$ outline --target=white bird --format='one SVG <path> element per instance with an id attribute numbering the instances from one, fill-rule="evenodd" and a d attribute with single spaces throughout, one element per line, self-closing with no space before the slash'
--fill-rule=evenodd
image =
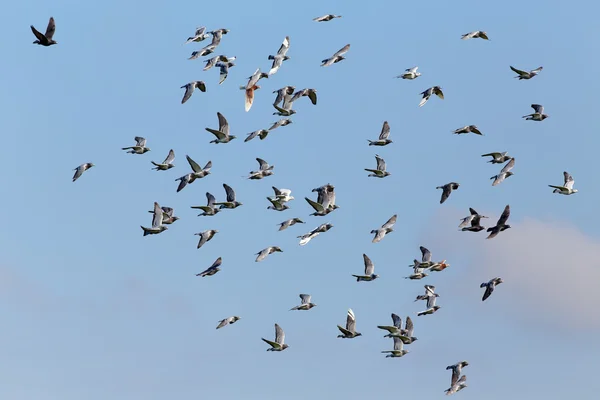
<path id="1" fill-rule="evenodd" d="M 367 139 L 369 143 L 369 146 L 385 146 L 393 142 L 389 137 L 390 133 L 390 127 L 387 121 L 384 121 L 381 132 L 379 136 L 378 140 L 372 141 Z"/>
<path id="2" fill-rule="evenodd" d="M 324 22 L 329 21 L 336 18 L 340 18 L 342 17 L 341 15 L 327 14 L 322 16 L 314 18 L 313 17 L 313 21 L 320 22 Z"/>
<path id="3" fill-rule="evenodd" d="M 397 215 L 395 214 L 384 224 L 380 228 L 371 231 L 371 234 L 375 234 L 375 236 L 372 241 L 372 243 L 376 243 L 382 240 L 388 233 L 393 232 L 393 227 L 395 224 L 397 219 Z"/>
<path id="4" fill-rule="evenodd" d="M 291 59 L 286 54 L 289 49 L 290 45 L 290 41 L 289 36 L 286 36 L 283 41 L 276 55 L 269 55 L 268 58 L 269 60 L 273 60 L 272 67 L 268 74 L 271 75 L 275 74 L 281 66 L 284 61 Z"/>
<path id="5" fill-rule="evenodd" d="M 490 178 L 494 180 L 494 181 L 491 186 L 496 186 L 501 183 L 507 178 L 515 174 L 510 170 L 514 167 L 515 163 L 515 158 L 512 158 L 502 169 L 498 174 Z"/>
<path id="6" fill-rule="evenodd" d="M 216 329 L 219 329 L 227 325 L 233 324 L 239 320 L 240 320 L 240 317 L 236 316 L 232 316 L 224 319 L 220 321 Z"/>
<path id="7" fill-rule="evenodd" d="M 298 236 L 301 240 L 300 239 L 299 245 L 303 246 L 305 245 L 311 240 L 317 236 L 321 233 L 325 232 L 332 228 L 333 226 L 332 224 L 326 223 L 328 224 L 323 224 L 304 235 Z"/>
<path id="8" fill-rule="evenodd" d="M 279 189 L 273 186 L 272 188 L 274 191 L 275 195 L 275 199 L 283 203 L 290 202 L 288 201 L 294 200 L 294 198 L 291 194 L 291 190 L 289 189 Z"/>
<path id="9" fill-rule="evenodd" d="M 284 344 L 285 334 L 282 328 L 277 324 L 275 324 L 275 341 L 271 341 L 263 338 L 261 339 L 272 347 L 266 350 L 269 351 L 282 351 L 290 347 L 286 344 Z"/>
<path id="10" fill-rule="evenodd" d="M 395 77 L 399 78 L 412 80 L 417 78 L 422 75 L 421 74 L 420 72 L 417 72 L 418 66 L 415 66 L 415 67 L 404 70 L 406 71 L 402 74 Z"/>
<path id="11" fill-rule="evenodd" d="M 148 228 L 141 226 L 144 232 L 144 236 L 155 234 L 158 234 L 169 228 L 163 225 L 163 220 L 164 216 L 163 211 L 159 204 L 156 202 L 154 202 L 154 207 L 152 223 L 152 227 Z"/>
<path id="12" fill-rule="evenodd" d="M 73 174 L 72 182 L 74 182 L 86 171 L 92 167 L 95 166 L 93 163 L 87 163 L 83 164 L 74 169 L 75 171 L 74 176 Z"/>
<path id="13" fill-rule="evenodd" d="M 577 189 L 573 189 L 574 184 L 574 180 L 573 177 L 567 172 L 565 171 L 563 172 L 564 176 L 564 185 L 560 186 L 548 185 L 549 187 L 554 188 L 553 193 L 557 193 L 565 195 L 570 195 L 578 192 L 578 190 Z"/>

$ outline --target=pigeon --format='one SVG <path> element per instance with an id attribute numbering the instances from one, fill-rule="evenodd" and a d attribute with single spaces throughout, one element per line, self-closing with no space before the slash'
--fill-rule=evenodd
<path id="1" fill-rule="evenodd" d="M 219 257 L 209 268 L 202 272 L 195 275 L 198 276 L 203 277 L 215 275 L 216 273 L 220 271 L 219 267 L 222 263 L 222 257 Z"/>
<path id="2" fill-rule="evenodd" d="M 236 135 L 229 135 L 230 129 L 228 122 L 224 116 L 219 112 L 217 112 L 218 119 L 219 123 L 219 129 L 217 130 L 210 128 L 205 128 L 205 130 L 215 135 L 216 139 L 209 142 L 217 144 L 222 143 L 227 143 L 236 138 Z"/>
<path id="3" fill-rule="evenodd" d="M 507 205 L 504 210 L 497 222 L 496 225 L 487 229 L 487 232 L 491 232 L 486 239 L 491 239 L 497 236 L 501 232 L 507 229 L 511 228 L 511 226 L 506 224 L 507 221 L 510 215 L 510 207 L 511 206 Z"/>
<path id="4" fill-rule="evenodd" d="M 293 123 L 294 122 L 290 119 L 286 118 L 282 118 L 274 123 L 272 125 L 268 130 L 270 131 L 282 126 L 286 126 Z"/>
<path id="5" fill-rule="evenodd" d="M 479 135 L 483 135 L 476 125 L 469 125 L 457 129 L 452 132 L 455 134 L 460 134 L 473 133 Z"/>
<path id="6" fill-rule="evenodd" d="M 544 114 L 544 108 L 542 105 L 536 104 L 532 104 L 531 106 L 534 110 L 535 112 L 531 114 L 523 116 L 526 120 L 538 121 L 542 121 L 550 116 L 546 114 Z"/>
<path id="7" fill-rule="evenodd" d="M 255 180 L 259 180 L 265 178 L 265 177 L 273 175 L 273 170 L 274 166 L 270 165 L 264 160 L 260 158 L 256 158 L 256 160 L 259 164 L 259 170 L 257 171 L 250 171 L 248 179 Z"/>
<path id="8" fill-rule="evenodd" d="M 216 329 L 219 329 L 227 325 L 233 324 L 239 320 L 240 320 L 240 317 L 236 316 L 232 316 L 224 319 L 220 321 Z"/>
<path id="9" fill-rule="evenodd" d="M 372 243 L 376 243 L 382 240 L 388 233 L 393 232 L 393 227 L 396 222 L 397 218 L 397 215 L 395 214 L 384 224 L 380 228 L 371 231 L 371 234 L 375 234 L 375 236 L 372 241 Z"/>
<path id="10" fill-rule="evenodd" d="M 218 213 L 220 209 L 216 207 L 216 200 L 214 196 L 210 193 L 206 192 L 207 201 L 207 205 L 205 206 L 191 206 L 192 209 L 199 209 L 203 210 L 203 213 L 198 215 L 199 216 L 213 216 Z"/>
<path id="11" fill-rule="evenodd" d="M 409 353 L 409 351 L 403 349 L 404 344 L 402 340 L 398 337 L 394 336 L 393 338 L 392 336 L 393 342 L 393 350 L 385 351 L 380 352 L 383 353 L 390 353 L 385 357 L 388 358 L 393 357 L 391 358 L 401 357 Z"/>
<path id="12" fill-rule="evenodd" d="M 205 61 L 206 64 L 202 71 L 206 71 L 216 66 L 218 62 L 227 63 L 231 61 L 235 60 L 235 56 L 230 58 L 223 55 L 218 55 L 206 60 Z"/>
<path id="13" fill-rule="evenodd" d="M 458 381 L 460 377 L 462 369 L 470 364 L 466 361 L 462 361 L 452 365 L 448 366 L 447 365 L 446 370 L 452 370 L 451 386 L 454 386 Z"/>
<path id="14" fill-rule="evenodd" d="M 548 185 L 549 187 L 554 188 L 553 193 L 557 193 L 565 195 L 570 195 L 578 192 L 578 190 L 577 189 L 573 189 L 574 184 L 574 180 L 573 177 L 567 172 L 565 171 L 563 172 L 564 176 L 564 185 L 560 186 Z"/>
<path id="15" fill-rule="evenodd" d="M 285 203 L 281 201 L 276 198 L 267 197 L 267 201 L 268 199 L 270 201 L 272 205 L 268 207 L 267 208 L 267 209 L 271 209 L 277 211 L 284 211 L 290 208 Z"/>
<path id="16" fill-rule="evenodd" d="M 335 208 L 333 209 L 339 208 L 335 204 L 335 188 L 332 184 L 328 184 L 311 190 L 313 192 L 317 192 L 318 194 L 317 202 L 323 205 L 324 209 L 331 208 Z"/>
<path id="17" fill-rule="evenodd" d="M 404 278 L 406 279 L 415 280 L 419 280 L 424 278 L 428 276 L 428 274 L 424 272 L 426 267 L 421 266 L 418 260 L 414 259 L 414 265 L 412 266 L 413 270 L 413 274 L 412 274 L 407 277 Z"/>
<path id="18" fill-rule="evenodd" d="M 50 17 L 45 34 L 38 31 L 36 29 L 33 25 L 30 26 L 33 33 L 36 37 L 38 39 L 32 43 L 44 46 L 50 46 L 58 43 L 52 38 L 55 32 L 55 21 L 53 17 Z"/>
<path id="19" fill-rule="evenodd" d="M 537 75 L 537 74 L 543 70 L 543 67 L 541 66 L 535 69 L 528 72 L 517 69 L 512 66 L 509 66 L 511 70 L 518 74 L 518 75 L 514 77 L 519 79 L 520 80 L 524 80 L 522 79 L 528 80 L 532 78 Z"/>
<path id="20" fill-rule="evenodd" d="M 474 38 L 480 38 L 485 40 L 489 40 L 489 39 L 486 32 L 482 31 L 475 31 L 465 34 L 462 35 L 461 39 L 466 40 Z"/>
<path id="21" fill-rule="evenodd" d="M 462 219 L 461 224 L 457 227 L 463 231 L 478 232 L 486 228 L 480 225 L 480 219 L 483 218 L 488 218 L 488 217 L 478 214 L 473 208 L 469 208 L 470 212 L 470 215 Z"/>
<path id="22" fill-rule="evenodd" d="M 188 38 L 186 42 L 183 44 L 187 44 L 193 42 L 200 42 L 208 38 L 210 34 L 206 33 L 206 28 L 204 27 L 198 27 L 195 32 L 193 36 Z"/>
<path id="23" fill-rule="evenodd" d="M 212 167 L 212 161 L 209 160 L 203 168 L 187 155 L 186 154 L 186 158 L 193 172 L 184 176 L 180 178 L 176 179 L 181 181 L 178 187 L 177 192 L 181 191 L 188 183 L 191 184 L 197 179 L 201 179 L 210 174 L 210 171 Z"/>
<path id="24" fill-rule="evenodd" d="M 86 171 L 92 167 L 95 166 L 93 163 L 85 163 L 81 165 L 74 169 L 75 171 L 74 176 L 73 174 L 72 182 L 74 182 Z"/>
<path id="25" fill-rule="evenodd" d="M 279 69 L 284 61 L 291 59 L 286 54 L 289 49 L 290 45 L 290 41 L 289 36 L 286 36 L 283 41 L 276 55 L 269 55 L 268 58 L 269 60 L 273 60 L 272 67 L 268 74 L 268 75 L 272 75 L 276 73 Z"/>
<path id="26" fill-rule="evenodd" d="M 436 95 L 441 99 L 444 100 L 444 95 L 442 91 L 440 86 L 436 86 L 429 88 L 421 93 L 422 95 L 422 99 L 419 104 L 419 107 L 421 107 L 426 104 L 426 103 L 434 93 Z"/>
<path id="27" fill-rule="evenodd" d="M 275 340 L 274 342 L 263 338 L 261 339 L 272 347 L 268 349 L 266 350 L 268 351 L 282 351 L 290 347 L 286 344 L 284 344 L 285 334 L 282 328 L 277 324 L 275 324 Z"/>
<path id="28" fill-rule="evenodd" d="M 507 178 L 513 175 L 514 175 L 514 173 L 510 171 L 514 166 L 515 164 L 515 158 L 512 158 L 502 169 L 498 174 L 490 178 L 494 180 L 494 181 L 491 186 L 496 186 L 502 182 Z"/>
<path id="29" fill-rule="evenodd" d="M 247 134 L 247 138 L 243 141 L 246 142 L 247 142 L 257 137 L 257 136 L 261 139 L 259 140 L 264 140 L 268 135 L 270 130 L 262 129 Z"/>
<path id="30" fill-rule="evenodd" d="M 385 160 L 378 155 L 375 156 L 377 163 L 377 169 L 366 169 L 364 170 L 372 173 L 367 176 L 370 177 L 384 178 L 390 175 L 392 174 L 386 171 L 386 165 Z"/>
<path id="31" fill-rule="evenodd" d="M 292 200 L 294 200 L 294 198 L 291 194 L 291 190 L 289 189 L 279 189 L 273 186 L 272 188 L 274 191 L 275 195 L 275 199 L 283 203 L 288 202 Z"/>
<path id="32" fill-rule="evenodd" d="M 313 105 L 317 105 L 317 93 L 316 89 L 309 88 L 305 88 L 305 89 L 300 90 L 295 93 L 294 94 L 289 101 L 292 103 L 302 97 L 308 97 Z"/>
<path id="33" fill-rule="evenodd" d="M 229 68 L 230 68 L 236 65 L 232 62 L 230 62 L 222 63 L 220 62 L 216 64 L 216 67 L 218 67 L 220 71 L 219 84 L 220 85 L 227 79 Z"/>
<path id="34" fill-rule="evenodd" d="M 339 15 L 328 14 L 320 17 L 313 18 L 313 21 L 320 22 L 324 22 L 329 21 L 336 18 L 340 18 L 343 16 Z"/>
<path id="35" fill-rule="evenodd" d="M 440 186 L 436 187 L 436 189 L 442 189 L 443 191 L 440 201 L 440 204 L 443 204 L 448 198 L 453 190 L 455 190 L 459 188 L 460 184 L 455 182 L 450 182 L 450 183 Z"/>
<path id="36" fill-rule="evenodd" d="M 183 104 L 191 97 L 193 93 L 196 88 L 200 89 L 200 91 L 205 92 L 206 92 L 206 86 L 204 82 L 202 81 L 193 81 L 181 87 L 186 89 L 185 93 L 181 101 L 181 104 Z"/>
<path id="37" fill-rule="evenodd" d="M 285 96 L 292 96 L 294 93 L 295 87 L 293 86 L 283 86 L 285 87 L 279 89 L 275 91 L 273 91 L 273 93 L 277 93 L 277 95 L 273 105 L 277 105 L 281 103 L 284 99 Z"/>
<path id="38" fill-rule="evenodd" d="M 223 184 L 226 194 L 226 202 L 221 202 L 215 203 L 215 205 L 219 205 L 221 209 L 225 208 L 232 209 L 236 208 L 239 206 L 244 205 L 240 202 L 236 201 L 236 196 L 235 192 L 229 185 L 225 184 Z"/>
<path id="39" fill-rule="evenodd" d="M 367 139 L 369 143 L 369 146 L 385 146 L 393 142 L 389 137 L 390 133 L 390 127 L 387 121 L 384 121 L 380 135 L 378 140 L 372 141 Z"/>
<path id="40" fill-rule="evenodd" d="M 249 80 L 246 86 L 239 87 L 241 90 L 245 90 L 245 111 L 248 112 L 252 106 L 254 98 L 254 91 L 260 89 L 260 86 L 256 85 L 261 78 L 268 78 L 270 74 L 266 73 L 262 73 L 259 67 L 250 78 L 249 76 Z"/>
<path id="41" fill-rule="evenodd" d="M 416 66 L 411 68 L 404 70 L 406 71 L 402 74 L 395 77 L 399 78 L 412 80 L 418 78 L 422 74 L 416 70 L 420 67 Z"/>
<path id="42" fill-rule="evenodd" d="M 151 148 L 146 147 L 146 139 L 142 137 L 137 136 L 133 139 L 136 141 L 136 145 L 134 146 L 122 148 L 122 150 L 130 150 L 126 153 L 133 154 L 143 154 L 151 150 L 149 149 Z"/>
<path id="43" fill-rule="evenodd" d="M 455 393 L 467 387 L 466 381 L 467 377 L 468 376 L 464 375 L 460 377 L 457 382 L 445 391 L 447 396 Z"/>
<path id="44" fill-rule="evenodd" d="M 314 216 L 324 216 L 328 214 L 338 208 L 340 207 L 336 205 L 334 205 L 328 208 L 326 208 L 320 203 L 314 201 L 305 196 L 305 200 L 312 206 L 315 211 L 315 212 L 309 215 Z"/>
<path id="45" fill-rule="evenodd" d="M 429 267 L 429 271 L 437 272 L 442 271 L 448 267 L 449 267 L 449 264 L 445 262 L 447 261 L 445 260 L 440 261 L 442 262 L 435 262 Z"/>
<path id="46" fill-rule="evenodd" d="M 355 274 L 351 275 L 356 278 L 357 282 L 364 281 L 371 281 L 376 279 L 380 276 L 376 274 L 374 274 L 374 265 L 370 258 L 365 254 L 363 254 L 364 266 L 365 266 L 364 271 L 364 275 L 353 275 Z"/>
<path id="47" fill-rule="evenodd" d="M 392 326 L 376 326 L 380 329 L 388 331 L 388 334 L 384 335 L 384 337 L 396 337 L 402 340 L 403 344 L 410 344 L 419 339 L 413 336 L 414 328 L 412 320 L 408 316 L 406 320 L 405 329 L 402 329 L 402 320 L 397 314 L 391 313 L 393 324 Z"/>
<path id="48" fill-rule="evenodd" d="M 442 308 L 434 303 L 436 303 L 436 296 L 430 296 L 427 300 L 427 309 L 424 311 L 417 313 L 417 316 L 429 315 L 435 313 L 438 309 Z"/>
<path id="49" fill-rule="evenodd" d="M 286 229 L 291 226 L 296 225 L 294 224 L 300 223 L 304 224 L 305 222 L 298 218 L 293 218 L 288 220 L 281 222 L 283 223 L 278 224 L 279 226 L 279 231 L 282 231 Z"/>
<path id="50" fill-rule="evenodd" d="M 301 300 L 301 304 L 290 309 L 290 311 L 293 310 L 309 310 L 317 305 L 311 302 L 311 295 L 307 294 L 300 294 L 299 296 Z"/>
<path id="51" fill-rule="evenodd" d="M 187 59 L 190 60 L 194 60 L 200 57 L 202 57 L 213 53 L 217 47 L 217 46 L 213 44 L 210 44 L 197 51 L 192 52 L 191 56 Z"/>
<path id="52" fill-rule="evenodd" d="M 488 153 L 481 156 L 483 157 L 490 156 L 493 158 L 487 162 L 495 164 L 501 164 L 511 159 L 512 157 L 507 154 L 509 153 L 505 152 L 491 152 L 493 153 Z"/>
<path id="53" fill-rule="evenodd" d="M 157 163 L 153 161 L 151 161 L 151 163 L 156 166 L 152 170 L 160 170 L 165 171 L 175 166 L 173 163 L 175 156 L 174 150 L 172 148 L 163 162 L 164 163 Z"/>
<path id="54" fill-rule="evenodd" d="M 197 246 L 197 249 L 199 249 L 206 243 L 212 239 L 219 231 L 218 230 L 210 229 L 212 230 L 208 230 L 198 233 L 193 234 L 196 235 L 200 236 L 200 239 Z"/>
<path id="55" fill-rule="evenodd" d="M 330 58 L 322 60 L 322 62 L 321 66 L 322 66 L 326 67 L 339 62 L 345 59 L 346 58 L 342 56 L 350 49 L 350 44 L 348 44 L 342 48 L 335 53 Z"/>
<path id="56" fill-rule="evenodd" d="M 305 245 L 311 240 L 320 234 L 327 231 L 333 227 L 333 225 L 329 223 L 325 224 L 323 224 L 308 233 L 297 237 L 301 239 L 299 245 L 303 246 Z"/>
<path id="57" fill-rule="evenodd" d="M 358 336 L 362 336 L 362 334 L 356 331 L 356 321 L 355 316 L 352 309 L 348 309 L 347 317 L 346 326 L 345 328 L 337 324 L 338 329 L 340 330 L 342 334 L 337 336 L 339 338 L 354 338 Z"/>
<path id="58" fill-rule="evenodd" d="M 418 340 L 418 338 L 413 336 L 414 330 L 414 326 L 412 321 L 410 317 L 408 316 L 407 316 L 405 324 L 405 329 L 401 330 L 399 337 L 405 345 L 407 344 L 411 344 L 417 340 Z M 391 338 L 397 335 L 394 335 L 390 334 Z"/>
<path id="59" fill-rule="evenodd" d="M 439 293 L 435 293 L 435 286 L 431 285 L 424 285 L 425 290 L 425 294 L 419 295 L 418 295 L 414 301 L 425 300 L 429 300 L 430 297 L 439 297 Z"/>
<path id="60" fill-rule="evenodd" d="M 482 301 L 485 301 L 492 293 L 497 285 L 503 283 L 503 282 L 502 278 L 498 277 L 496 277 L 487 282 L 481 283 L 480 288 L 485 288 L 485 291 L 482 298 Z"/>
<path id="61" fill-rule="evenodd" d="M 170 207 L 163 207 L 165 206 L 161 207 L 161 208 L 163 212 L 163 219 L 162 224 L 165 225 L 169 225 L 180 219 L 179 217 L 173 215 L 174 211 L 174 209 Z M 154 210 L 150 210 L 152 211 L 147 211 L 150 213 L 154 213 Z"/>
<path id="62" fill-rule="evenodd" d="M 257 257 L 255 261 L 255 262 L 259 262 L 264 260 L 267 256 L 275 252 L 283 252 L 283 251 L 280 247 L 276 246 L 271 246 L 264 249 L 257 253 L 256 252 Z"/>
<path id="63" fill-rule="evenodd" d="M 223 35 L 228 33 L 230 31 L 227 29 L 218 29 L 210 32 L 208 33 L 212 35 L 211 45 L 216 47 L 220 44 Z"/>
<path id="64" fill-rule="evenodd" d="M 158 203 L 154 201 L 154 209 L 153 214 L 152 227 L 148 228 L 141 226 L 144 232 L 143 236 L 151 235 L 154 234 L 158 234 L 169 228 L 163 225 L 163 220 L 164 216 L 163 211 Z"/>
<path id="65" fill-rule="evenodd" d="M 377 328 L 388 331 L 388 334 L 383 337 L 392 337 L 392 335 L 400 335 L 402 331 L 402 322 L 401 317 L 394 313 L 392 313 L 391 316 L 393 324 L 394 325 L 388 326 L 390 325 L 381 325 L 377 326 Z"/>

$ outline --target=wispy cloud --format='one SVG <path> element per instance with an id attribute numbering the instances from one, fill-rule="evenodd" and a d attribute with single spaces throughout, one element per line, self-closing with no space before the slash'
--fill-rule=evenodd
<path id="1" fill-rule="evenodd" d="M 457 232 L 453 234 L 444 227 L 451 226 L 455 230 L 462 214 L 455 209 L 445 208 L 436 217 L 436 227 L 444 226 L 443 231 L 430 229 L 421 237 L 439 254 L 443 251 L 444 258 L 461 260 L 468 265 L 459 266 L 470 274 L 487 279 L 500 275 L 506 282 L 498 289 L 510 293 L 511 303 L 520 305 L 516 311 L 528 319 L 541 319 L 554 323 L 557 329 L 561 326 L 583 329 L 600 327 L 600 315 L 595 308 L 600 299 L 600 291 L 597 287 L 600 280 L 600 238 L 590 237 L 571 224 L 561 221 L 542 221 L 531 218 L 508 221 L 513 227 L 491 240 L 485 240 L 486 233 Z M 489 220 L 482 220 L 482 224 L 493 224 L 498 216 L 478 209 L 482 213 L 490 216 Z"/>

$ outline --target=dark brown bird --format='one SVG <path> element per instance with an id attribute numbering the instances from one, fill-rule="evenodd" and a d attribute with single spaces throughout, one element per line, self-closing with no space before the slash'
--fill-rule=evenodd
<path id="1" fill-rule="evenodd" d="M 45 34 L 43 34 L 37 30 L 33 25 L 30 26 L 33 33 L 36 37 L 38 39 L 32 43 L 37 44 L 45 46 L 50 46 L 58 43 L 52 39 L 55 32 L 55 22 L 53 17 L 50 17 L 48 25 Z"/>

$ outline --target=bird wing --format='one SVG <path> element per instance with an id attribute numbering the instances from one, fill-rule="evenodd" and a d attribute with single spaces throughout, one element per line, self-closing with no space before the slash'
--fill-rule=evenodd
<path id="1" fill-rule="evenodd" d="M 374 265 L 370 258 L 365 254 L 363 254 L 363 258 L 365 267 L 365 276 L 369 276 L 373 274 L 374 272 Z"/>
<path id="2" fill-rule="evenodd" d="M 289 49 L 290 45 L 290 43 L 289 36 L 286 36 L 283 41 L 282 44 L 277 53 L 277 55 L 281 56 L 285 56 L 285 55 Z"/>
<path id="3" fill-rule="evenodd" d="M 572 189 L 574 185 L 574 181 L 573 177 L 567 172 L 565 171 L 563 172 L 564 176 L 564 187 L 568 189 Z"/>
<path id="4" fill-rule="evenodd" d="M 381 132 L 379 138 L 379 140 L 387 140 L 390 134 L 390 127 L 387 121 L 384 121 Z"/>
<path id="5" fill-rule="evenodd" d="M 236 198 L 236 196 L 235 192 L 229 185 L 225 184 L 223 184 L 223 186 L 226 192 L 227 201 L 230 202 L 235 202 Z"/>
<path id="6" fill-rule="evenodd" d="M 317 95 L 316 90 L 312 89 L 308 89 L 308 96 L 314 106 L 315 105 L 317 104 Z"/>
<path id="7" fill-rule="evenodd" d="M 192 96 L 194 89 L 195 89 L 193 85 L 188 83 L 180 88 L 185 88 L 186 90 L 183 97 L 181 101 L 181 104 L 184 104 Z"/>
<path id="8" fill-rule="evenodd" d="M 375 157 L 377 161 L 377 170 L 381 171 L 385 171 L 386 169 L 386 164 L 384 159 L 377 155 Z"/>
<path id="9" fill-rule="evenodd" d="M 542 114 L 543 114 L 544 108 L 542 105 L 537 104 L 533 104 L 530 106 L 534 109 L 535 113 Z"/>
<path id="10" fill-rule="evenodd" d="M 510 65 L 510 69 L 521 76 L 528 76 L 529 74 L 528 72 L 517 69 L 511 66 Z"/>
<path id="11" fill-rule="evenodd" d="M 393 321 L 393 326 L 399 329 L 401 329 L 402 323 L 401 317 L 394 313 L 393 314 L 392 312 L 391 317 Z"/>
<path id="12" fill-rule="evenodd" d="M 163 164 L 170 164 L 174 161 L 175 155 L 174 151 L 175 150 L 171 149 L 168 154 L 168 155 L 164 161 Z"/>
<path id="13" fill-rule="evenodd" d="M 425 285 L 424 288 L 425 288 L 425 292 L 426 296 L 430 296 L 434 295 L 435 287 L 436 286 L 430 285 Z"/>
<path id="14" fill-rule="evenodd" d="M 504 225 L 508 219 L 510 215 L 510 207 L 511 206 L 507 205 L 504 210 L 499 219 L 497 223 L 497 225 Z"/>
<path id="15" fill-rule="evenodd" d="M 536 73 L 536 74 L 543 70 L 543 67 L 541 66 L 531 71 L 531 73 Z"/>
<path id="16" fill-rule="evenodd" d="M 177 189 L 177 192 L 179 192 L 190 182 L 191 174 L 187 174 L 175 180 L 179 180 L 180 182 Z"/>
<path id="17" fill-rule="evenodd" d="M 384 224 L 382 225 L 382 229 L 388 229 L 393 227 L 396 222 L 397 218 L 397 214 L 395 214 Z"/>
<path id="18" fill-rule="evenodd" d="M 206 191 L 207 202 L 207 206 L 212 207 L 213 207 L 215 202 L 216 202 L 216 198 L 211 193 L 207 192 Z"/>
<path id="19" fill-rule="evenodd" d="M 425 263 L 430 262 L 432 256 L 430 251 L 426 248 L 422 246 L 420 246 L 420 249 L 422 253 L 422 262 Z"/>
<path id="20" fill-rule="evenodd" d="M 186 154 L 186 158 L 190 166 L 194 172 L 198 173 L 202 171 L 202 168 L 192 159 L 187 155 Z"/>
<path id="21" fill-rule="evenodd" d="M 43 41 L 45 40 L 45 36 L 40 32 L 32 25 L 30 27 L 33 33 L 39 41 Z"/>
<path id="22" fill-rule="evenodd" d="M 439 97 L 440 99 L 444 99 L 444 95 L 440 87 L 439 86 L 435 86 L 433 89 L 433 93 Z"/>
<path id="23" fill-rule="evenodd" d="M 453 366 L 452 370 L 451 385 L 452 386 L 456 385 L 457 381 L 458 381 L 460 376 L 460 372 L 458 368 L 454 366 Z"/>
<path id="24" fill-rule="evenodd" d="M 444 203 L 448 198 L 451 193 L 451 186 L 449 185 L 444 185 L 443 187 L 442 185 L 443 192 L 441 197 L 440 204 Z"/>
<path id="25" fill-rule="evenodd" d="M 197 249 L 201 248 L 208 240 L 208 237 L 206 233 L 204 232 L 203 232 L 199 234 L 200 238 L 199 243 L 198 241 Z"/>
<path id="26" fill-rule="evenodd" d="M 481 155 L 482 157 L 489 156 L 494 157 L 492 158 L 497 158 L 501 156 L 503 154 L 499 152 L 491 152 L 493 153 L 489 153 Z"/>
<path id="27" fill-rule="evenodd" d="M 282 328 L 277 324 L 275 324 L 275 342 L 279 344 L 279 345 L 283 345 L 284 343 L 285 338 L 285 334 Z"/>
<path id="28" fill-rule="evenodd" d="M 217 329 L 219 329 L 227 325 L 228 325 L 229 321 L 229 318 L 227 318 L 222 320 L 221 320 L 216 328 Z"/>
<path id="29" fill-rule="evenodd" d="M 515 163 L 515 158 L 512 158 L 502 169 L 500 173 L 503 174 L 507 173 L 509 171 L 514 167 Z"/>
<path id="30" fill-rule="evenodd" d="M 307 294 L 300 294 L 299 296 L 301 300 L 301 304 L 306 304 L 310 303 L 311 297 L 311 295 Z"/>
<path id="31" fill-rule="evenodd" d="M 436 302 L 436 297 L 434 296 L 429 296 L 427 299 L 427 308 L 429 309 L 434 307 Z"/>
<path id="32" fill-rule="evenodd" d="M 346 45 L 335 53 L 331 58 L 334 59 L 344 54 L 349 51 L 350 47 L 350 44 L 348 44 Z"/>
<path id="33" fill-rule="evenodd" d="M 482 135 L 482 133 L 478 128 L 478 127 L 474 125 L 470 125 L 469 128 L 470 132 L 480 135 Z"/>
<path id="34" fill-rule="evenodd" d="M 245 110 L 246 112 L 249 111 L 252 106 L 254 97 L 254 90 L 251 86 L 251 88 L 245 90 Z"/>
<path id="35" fill-rule="evenodd" d="M 256 160 L 259 164 L 259 168 L 261 171 L 268 170 L 269 168 L 269 164 L 264 160 L 260 158 L 256 158 Z"/>
<path id="36" fill-rule="evenodd" d="M 224 116 L 219 112 L 217 112 L 217 114 L 219 122 L 219 131 L 223 133 L 225 136 L 229 136 L 229 126 L 228 122 Z"/>
<path id="37" fill-rule="evenodd" d="M 157 228 L 162 225 L 163 219 L 163 211 L 160 206 L 157 202 L 154 202 L 154 207 L 152 225 L 153 228 Z"/>
<path id="38" fill-rule="evenodd" d="M 323 205 L 310 199 L 306 197 L 305 198 L 305 199 L 313 208 L 316 212 L 323 212 L 325 209 Z"/>
<path id="39" fill-rule="evenodd" d="M 488 283 L 486 286 L 486 289 L 483 295 L 482 300 L 483 301 L 485 301 L 491 295 L 494 290 L 494 286 Z"/>
<path id="40" fill-rule="evenodd" d="M 220 131 L 210 128 L 205 128 L 205 130 L 211 133 L 219 140 L 222 140 L 227 136 L 224 134 Z"/>
<path id="41" fill-rule="evenodd" d="M 214 269 L 219 267 L 222 263 L 222 257 L 218 257 L 220 258 L 216 259 L 209 269 Z"/>
<path id="42" fill-rule="evenodd" d="M 55 21 L 53 17 L 50 17 L 45 34 L 45 36 L 48 40 L 52 40 L 52 38 L 55 32 L 56 27 L 55 26 Z"/>
<path id="43" fill-rule="evenodd" d="M 134 139 L 136 142 L 136 146 L 143 147 L 145 147 L 146 143 L 146 139 L 145 138 L 136 136 Z"/>
<path id="44" fill-rule="evenodd" d="M 407 338 L 408 337 L 411 337 L 413 334 L 414 330 L 414 326 L 412 321 L 410 317 L 408 316 L 407 315 L 405 329 Z"/>
<path id="45" fill-rule="evenodd" d="M 354 333 L 355 331 L 356 322 L 354 314 L 352 310 L 353 309 L 348 309 L 347 319 L 346 324 L 346 329 L 350 332 Z"/>

